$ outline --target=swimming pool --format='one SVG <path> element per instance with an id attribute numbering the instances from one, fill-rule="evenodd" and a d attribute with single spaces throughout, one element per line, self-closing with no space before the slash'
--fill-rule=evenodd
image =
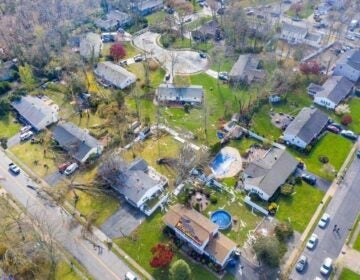
<path id="1" fill-rule="evenodd" d="M 228 229 L 231 226 L 232 222 L 232 216 L 227 211 L 221 210 L 215 210 L 211 215 L 211 221 L 219 226 L 219 229 L 222 230 Z"/>
<path id="2" fill-rule="evenodd" d="M 235 159 L 229 155 L 227 154 L 222 154 L 221 152 L 219 153 L 218 153 L 210 165 L 211 168 L 213 172 L 216 176 L 222 176 L 226 174 L 231 164 Z"/>

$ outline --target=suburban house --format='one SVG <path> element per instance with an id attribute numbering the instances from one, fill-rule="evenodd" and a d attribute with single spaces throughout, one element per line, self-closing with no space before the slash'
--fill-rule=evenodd
<path id="1" fill-rule="evenodd" d="M 117 164 L 110 167 L 112 168 L 116 168 L 117 172 L 113 177 L 106 178 L 112 188 L 123 196 L 130 204 L 139 209 L 147 215 L 151 215 L 162 202 L 162 198 L 167 198 L 164 195 L 164 188 L 168 183 L 168 179 L 149 166 L 146 161 L 138 157 L 129 164 L 119 157 Z M 105 168 L 103 166 L 99 168 Z"/>
<path id="2" fill-rule="evenodd" d="M 325 83 L 321 86 L 312 84 L 312 86 L 308 88 L 309 94 L 314 96 L 314 103 L 327 108 L 328 109 L 335 109 L 335 107 L 352 93 L 354 85 L 354 83 L 349 80 L 345 77 L 341 76 L 332 76 L 327 79 Z"/>
<path id="3" fill-rule="evenodd" d="M 175 232 L 176 236 L 186 243 L 191 248 L 198 253 L 208 256 L 213 261 L 221 267 L 224 268 L 237 249 L 237 244 L 221 233 L 219 231 L 219 226 L 214 223 L 204 216 L 195 210 L 179 204 L 170 207 L 164 218 L 164 223 Z"/>
<path id="4" fill-rule="evenodd" d="M 260 81 L 264 79 L 266 75 L 264 69 L 260 69 L 260 60 L 257 55 L 249 54 L 240 55 L 238 59 L 232 68 L 229 74 L 229 78 L 231 83 L 236 84 L 234 83 L 244 82 L 248 84 L 252 83 L 254 81 Z"/>
<path id="5" fill-rule="evenodd" d="M 132 8 L 137 12 L 142 16 L 145 16 L 150 14 L 154 12 L 162 9 L 164 5 L 163 0 L 141 0 L 143 1 L 138 1 L 138 3 Z"/>
<path id="6" fill-rule="evenodd" d="M 286 129 L 283 133 L 282 139 L 288 143 L 297 147 L 304 149 L 316 139 L 321 133 L 329 121 L 329 117 L 323 112 L 319 109 L 315 108 L 310 108 L 306 107 L 301 110 L 292 122 L 288 125 Z"/>
<path id="7" fill-rule="evenodd" d="M 93 33 L 87 33 L 84 37 L 80 39 L 80 55 L 84 58 L 88 60 L 93 58 L 96 59 L 99 57 L 102 47 L 102 42 L 101 37 L 99 34 Z"/>
<path id="8" fill-rule="evenodd" d="M 69 122 L 56 125 L 52 132 L 54 140 L 75 159 L 83 164 L 91 155 L 95 155 L 99 156 L 102 152 L 103 148 L 102 144 L 98 140 L 93 137 L 86 131 Z"/>
<path id="9" fill-rule="evenodd" d="M 300 44 L 305 43 L 318 48 L 321 40 L 321 36 L 313 33 L 309 33 L 307 28 L 305 27 L 300 26 L 284 22 L 282 26 L 280 38 L 286 41 L 290 44 Z"/>
<path id="10" fill-rule="evenodd" d="M 16 64 L 14 61 L 10 60 L 2 63 L 0 63 L 0 82 L 6 81 L 10 81 L 14 79 L 16 74 L 17 65 Z"/>
<path id="11" fill-rule="evenodd" d="M 161 84 L 157 89 L 155 95 L 156 95 L 156 99 L 159 103 L 182 104 L 188 103 L 194 105 L 201 105 L 203 101 L 203 97 L 204 93 L 202 86 L 193 85 L 188 87 L 177 87 L 172 84 Z"/>
<path id="12" fill-rule="evenodd" d="M 123 27 L 131 23 L 131 17 L 126 13 L 122 12 L 118 10 L 111 10 L 103 19 L 99 19 L 95 21 L 96 26 L 105 31 L 112 31 L 116 30 L 121 27 Z"/>
<path id="13" fill-rule="evenodd" d="M 211 20 L 198 28 L 192 31 L 191 34 L 194 40 L 205 41 L 207 40 L 214 39 L 217 41 L 221 40 L 223 36 L 222 33 L 221 28 L 218 22 L 214 20 Z"/>
<path id="14" fill-rule="evenodd" d="M 251 162 L 249 164 L 244 171 L 244 188 L 251 193 L 256 193 L 262 200 L 269 201 L 280 188 L 295 171 L 297 167 L 298 163 L 286 150 L 273 147 L 264 155 L 264 157 Z"/>
<path id="15" fill-rule="evenodd" d="M 333 71 L 333 75 L 342 76 L 343 76 L 352 81 L 355 82 L 359 81 L 360 77 L 360 49 L 353 49 L 344 53 L 337 62 L 334 70 Z"/>
<path id="16" fill-rule="evenodd" d="M 12 102 L 11 105 L 17 113 L 21 120 L 30 125 L 31 125 L 34 130 L 39 131 L 43 130 L 48 126 L 58 121 L 59 117 L 58 115 L 59 109 L 58 105 L 54 104 L 50 99 L 44 96 L 42 97 L 32 96 L 28 95 L 23 97 L 19 100 Z"/>
<path id="17" fill-rule="evenodd" d="M 112 85 L 118 88 L 122 89 L 126 88 L 132 84 L 136 82 L 136 76 L 132 73 L 128 71 L 124 68 L 120 66 L 109 61 L 104 61 L 106 62 L 101 62 L 99 63 L 94 71 L 97 77 L 107 84 Z"/>

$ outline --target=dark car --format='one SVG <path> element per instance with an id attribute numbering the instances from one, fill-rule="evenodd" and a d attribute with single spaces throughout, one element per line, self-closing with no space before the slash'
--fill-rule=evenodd
<path id="1" fill-rule="evenodd" d="M 165 77 L 165 80 L 168 81 L 170 80 L 171 76 L 168 72 Z"/>
<path id="2" fill-rule="evenodd" d="M 292 17 L 291 20 L 297 22 L 301 21 L 302 19 L 300 17 L 296 16 L 294 17 Z"/>
<path id="3" fill-rule="evenodd" d="M 340 130 L 337 126 L 332 125 L 328 125 L 326 128 L 328 131 L 338 134 L 341 132 L 341 128 Z"/>
<path id="4" fill-rule="evenodd" d="M 315 185 L 316 183 L 316 177 L 312 175 L 308 174 L 302 174 L 301 177 L 304 181 L 311 185 Z"/>
<path id="5" fill-rule="evenodd" d="M 360 158 L 360 149 L 358 150 L 357 150 L 356 154 L 357 158 Z"/>
<path id="6" fill-rule="evenodd" d="M 201 52 L 200 51 L 199 56 L 202 58 L 206 58 L 207 57 L 205 53 Z"/>

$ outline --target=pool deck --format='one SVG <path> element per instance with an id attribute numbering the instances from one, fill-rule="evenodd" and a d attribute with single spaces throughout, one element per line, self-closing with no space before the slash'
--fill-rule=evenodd
<path id="1" fill-rule="evenodd" d="M 238 150 L 232 147 L 223 147 L 225 148 L 221 149 L 219 153 L 221 153 L 224 157 L 228 157 L 231 162 L 221 174 L 218 174 L 212 167 L 211 169 L 216 179 L 220 179 L 232 177 L 236 176 L 242 169 L 243 162 L 239 152 Z M 221 163 L 224 164 L 224 163 L 225 162 Z"/>

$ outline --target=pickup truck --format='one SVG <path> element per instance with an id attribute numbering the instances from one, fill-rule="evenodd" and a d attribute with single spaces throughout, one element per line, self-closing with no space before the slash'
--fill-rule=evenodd
<path id="1" fill-rule="evenodd" d="M 9 166 L 10 173 L 11 171 L 12 173 L 17 175 L 20 174 L 20 168 L 16 165 L 14 163 L 10 163 Z"/>

